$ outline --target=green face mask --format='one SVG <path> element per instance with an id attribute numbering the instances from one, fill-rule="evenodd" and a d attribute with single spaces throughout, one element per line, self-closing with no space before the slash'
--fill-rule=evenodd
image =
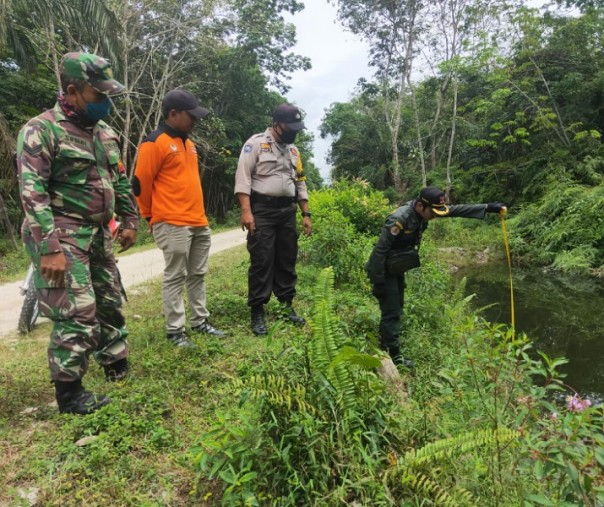
<path id="1" fill-rule="evenodd" d="M 104 118 L 110 114 L 113 107 L 111 102 L 107 96 L 101 102 L 89 103 L 87 101 L 84 113 L 87 118 L 94 121 L 98 121 Z"/>

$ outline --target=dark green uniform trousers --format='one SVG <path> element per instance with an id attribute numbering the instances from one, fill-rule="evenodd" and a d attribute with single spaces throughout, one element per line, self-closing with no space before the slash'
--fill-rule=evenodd
<path id="1" fill-rule="evenodd" d="M 295 268 L 298 251 L 298 236 L 296 218 L 296 205 L 292 204 L 285 207 L 272 207 L 264 203 L 254 203 L 251 208 L 254 215 L 256 229 L 254 235 L 247 234 L 247 248 L 250 255 L 250 267 L 248 273 L 248 306 L 253 307 L 267 304 L 273 292 L 278 300 L 291 302 L 296 292 L 295 288 L 297 279 Z"/>
<path id="2" fill-rule="evenodd" d="M 401 347 L 399 338 L 401 324 L 400 326 L 404 300 L 404 292 L 405 286 L 404 275 L 386 275 L 384 284 L 373 287 L 373 294 L 378 300 L 381 312 L 380 324 L 379 328 L 380 332 L 380 347 L 385 350 L 397 350 Z"/>

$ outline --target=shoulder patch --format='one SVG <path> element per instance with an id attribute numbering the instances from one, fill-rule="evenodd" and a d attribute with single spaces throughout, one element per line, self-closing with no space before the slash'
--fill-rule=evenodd
<path id="1" fill-rule="evenodd" d="M 248 144 L 246 144 L 243 149 L 243 152 L 246 153 L 251 153 L 252 151 L 252 145 Z"/>
<path id="2" fill-rule="evenodd" d="M 395 225 L 390 228 L 390 232 L 393 236 L 397 236 L 401 231 L 401 229 L 396 225 Z"/>
<path id="3" fill-rule="evenodd" d="M 23 143 L 23 151 L 24 151 L 30 156 L 34 157 L 38 155 L 42 152 L 43 148 L 44 147 L 40 144 L 34 145 L 34 146 L 27 144 Z"/>

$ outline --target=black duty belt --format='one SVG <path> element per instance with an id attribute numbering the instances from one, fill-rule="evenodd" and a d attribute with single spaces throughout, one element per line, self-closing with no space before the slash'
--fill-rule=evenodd
<path id="1" fill-rule="evenodd" d="M 292 204 L 296 201 L 295 197 L 281 196 L 270 196 L 253 192 L 252 191 L 251 198 L 251 204 L 261 203 L 269 206 L 270 207 L 278 208 L 290 206 Z"/>

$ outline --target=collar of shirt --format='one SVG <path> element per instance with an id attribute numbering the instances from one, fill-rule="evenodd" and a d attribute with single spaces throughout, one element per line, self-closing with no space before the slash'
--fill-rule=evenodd
<path id="1" fill-rule="evenodd" d="M 267 142 L 273 144 L 282 154 L 286 152 L 287 150 L 288 145 L 284 143 L 280 143 L 275 140 L 272 133 L 271 134 L 271 129 L 269 126 L 264 133 Z"/>
<path id="2" fill-rule="evenodd" d="M 181 138 L 184 142 L 188 139 L 188 135 L 175 129 L 163 121 L 159 124 L 158 130 L 159 130 L 166 133 L 168 135 L 173 138 Z"/>
<path id="3" fill-rule="evenodd" d="M 89 120 L 83 115 L 79 113 L 73 105 L 68 102 L 63 94 L 59 93 L 57 96 L 57 101 L 54 107 L 55 118 L 57 122 L 64 121 L 69 121 L 77 125 L 81 128 L 90 131 L 95 127 L 98 122 Z"/>

